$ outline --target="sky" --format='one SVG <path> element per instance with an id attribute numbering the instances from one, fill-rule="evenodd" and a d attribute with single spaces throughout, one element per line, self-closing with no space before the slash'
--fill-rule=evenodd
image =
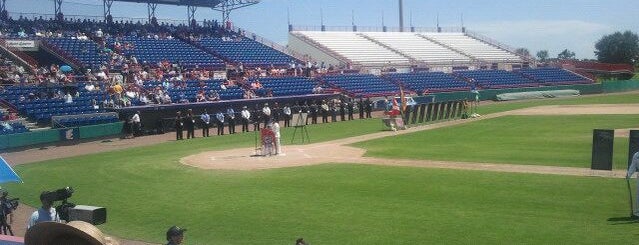
<path id="1" fill-rule="evenodd" d="M 533 54 L 540 50 L 548 50 L 552 58 L 566 48 L 576 53 L 577 58 L 594 58 L 594 44 L 604 35 L 627 30 L 639 33 L 639 0 L 536 0 L 530 1 L 504 0 L 449 0 L 445 1 L 423 0 L 404 0 L 404 26 L 435 28 L 438 17 L 441 28 L 459 28 L 462 24 L 462 15 L 464 26 L 470 31 L 478 33 L 514 48 L 527 48 Z M 350 26 L 353 21 L 362 31 L 364 27 L 381 27 L 383 22 L 388 27 L 399 27 L 398 8 L 398 0 L 263 0 L 258 4 L 231 12 L 231 19 L 236 26 L 246 29 L 270 40 L 286 45 L 288 37 L 288 22 L 297 27 L 308 26 L 320 26 L 322 22 L 327 26 Z M 52 14 L 54 10 L 54 0 L 7 0 L 6 5 L 9 12 L 18 13 L 37 13 Z M 62 11 L 66 16 L 75 15 L 102 16 L 102 0 L 63 0 Z M 147 13 L 146 4 L 126 3 L 115 2 L 112 8 L 112 16 L 146 19 Z M 158 6 L 156 13 L 157 18 L 182 20 L 187 18 L 187 10 L 185 6 Z M 198 20 L 221 19 L 221 13 L 200 7 L 195 15 Z"/>

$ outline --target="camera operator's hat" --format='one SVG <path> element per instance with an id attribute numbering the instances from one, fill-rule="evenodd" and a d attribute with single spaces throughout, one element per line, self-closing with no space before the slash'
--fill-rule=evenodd
<path id="1" fill-rule="evenodd" d="M 38 223 L 27 230 L 24 241 L 25 241 L 24 245 L 31 245 L 50 244 L 54 245 L 61 244 L 68 244 L 70 239 L 74 239 L 73 242 L 81 239 L 84 243 L 82 244 L 97 245 L 119 245 L 119 242 L 109 237 L 107 237 L 96 227 L 86 222 L 80 221 L 72 221 L 66 224 L 48 221 Z"/>
<path id="2" fill-rule="evenodd" d="M 177 226 L 173 226 L 169 228 L 166 234 L 167 241 L 168 240 L 172 237 L 181 235 L 187 230 L 185 229 Z"/>

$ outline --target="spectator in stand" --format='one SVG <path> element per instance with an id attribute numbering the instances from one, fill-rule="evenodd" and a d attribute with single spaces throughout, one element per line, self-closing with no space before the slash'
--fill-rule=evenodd
<path id="1" fill-rule="evenodd" d="M 204 94 L 204 91 L 202 90 L 200 90 L 196 96 L 196 102 L 206 102 L 207 100 Z"/>
<path id="2" fill-rule="evenodd" d="M 73 103 L 73 97 L 69 94 L 71 93 L 66 93 L 65 98 L 64 96 L 65 102 L 65 103 L 69 104 Z"/>

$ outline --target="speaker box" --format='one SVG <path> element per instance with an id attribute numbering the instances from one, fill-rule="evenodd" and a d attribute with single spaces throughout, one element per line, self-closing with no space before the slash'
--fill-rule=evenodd
<path id="1" fill-rule="evenodd" d="M 594 129 L 593 133 L 592 156 L 591 169 L 596 170 L 612 170 L 613 149 L 614 139 L 614 130 L 600 129 Z"/>

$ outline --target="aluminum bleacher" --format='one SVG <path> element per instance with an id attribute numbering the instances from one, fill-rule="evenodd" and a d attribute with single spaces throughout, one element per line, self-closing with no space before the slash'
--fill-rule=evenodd
<path id="1" fill-rule="evenodd" d="M 356 63 L 368 65 L 393 64 L 405 64 L 409 63 L 409 59 L 361 36 L 353 32 L 324 32 L 302 31 L 296 33 L 303 35 L 308 38 L 335 52 Z"/>
<path id="2" fill-rule="evenodd" d="M 421 33 L 419 34 L 425 37 L 457 50 L 463 53 L 471 56 L 477 59 L 492 62 L 501 62 L 505 61 L 516 62 L 522 62 L 522 59 L 518 56 L 505 50 L 500 49 L 496 47 L 466 35 L 463 33 Z"/>
<path id="3" fill-rule="evenodd" d="M 364 34 L 392 48 L 400 51 L 405 54 L 410 56 L 417 60 L 432 64 L 449 64 L 459 62 L 468 62 L 472 61 L 469 57 L 454 51 L 413 33 L 380 32 L 366 32 Z"/>

